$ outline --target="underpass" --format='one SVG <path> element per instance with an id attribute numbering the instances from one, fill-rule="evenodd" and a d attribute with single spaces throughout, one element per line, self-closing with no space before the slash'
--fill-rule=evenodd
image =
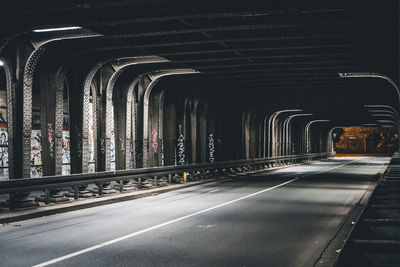
<path id="1" fill-rule="evenodd" d="M 349 0 L 321 1 L 272 0 L 268 1 L 119 0 L 5 1 L 0 10 L 0 225 L 0 265 L 12 266 L 50 264 L 68 266 L 152 266 L 334 266 L 391 267 L 400 265 L 400 163 L 400 88 L 399 45 L 400 5 L 398 0 L 373 1 Z"/>
<path id="2" fill-rule="evenodd" d="M 0 227 L 0 244 L 4 244 L 0 259 L 4 266 L 131 266 L 237 266 L 314 266 L 341 228 L 350 212 L 377 181 L 379 176 L 388 162 L 388 158 L 380 157 L 349 157 L 319 161 L 304 165 L 229 177 L 219 181 L 141 199 L 13 223 Z M 334 252 L 330 259 L 335 259 L 338 252 Z"/>

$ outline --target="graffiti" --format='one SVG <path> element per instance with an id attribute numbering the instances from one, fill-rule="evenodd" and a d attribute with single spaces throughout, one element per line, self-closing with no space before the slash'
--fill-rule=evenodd
<path id="1" fill-rule="evenodd" d="M 120 147 L 122 152 L 124 153 L 125 151 L 125 140 L 122 138 L 120 138 Z"/>
<path id="2" fill-rule="evenodd" d="M 43 173 L 42 166 L 38 166 L 34 167 L 31 167 L 31 177 L 34 178 L 38 178 L 43 177 Z"/>
<path id="3" fill-rule="evenodd" d="M 7 128 L 0 128 L 0 180 L 7 180 L 8 178 L 8 135 Z"/>
<path id="4" fill-rule="evenodd" d="M 43 174 L 42 169 L 42 161 L 41 154 L 42 150 L 41 143 L 41 130 L 32 130 L 31 133 L 31 177 L 42 177 Z"/>
<path id="5" fill-rule="evenodd" d="M 70 164 L 70 138 L 69 131 L 63 131 L 62 136 L 62 164 Z"/>
<path id="6" fill-rule="evenodd" d="M 81 158 L 82 154 L 82 136 L 79 129 L 77 125 L 76 124 L 74 128 L 77 140 L 77 157 L 80 158 Z"/>
<path id="7" fill-rule="evenodd" d="M 115 160 L 116 162 L 115 147 L 115 139 L 114 130 L 112 130 L 110 144 L 110 170 L 113 171 L 116 169 Z"/>
<path id="8" fill-rule="evenodd" d="M 0 167 L 7 167 L 8 165 L 8 136 L 7 129 L 3 128 L 0 128 Z"/>
<path id="9" fill-rule="evenodd" d="M 52 124 L 50 123 L 48 123 L 48 133 L 49 149 L 50 157 L 53 158 L 54 158 L 54 148 L 53 135 L 53 131 Z"/>
<path id="10" fill-rule="evenodd" d="M 110 147 L 110 156 L 111 154 L 110 158 L 111 162 L 115 161 L 115 138 L 114 131 L 112 131 L 110 143 L 111 144 Z"/>
<path id="11" fill-rule="evenodd" d="M 94 119 L 93 108 L 93 103 L 89 103 L 89 110 L 90 114 L 89 119 L 89 130 L 88 135 L 89 153 L 89 162 L 94 162 L 95 160 L 95 141 L 94 136 L 95 138 Z"/>
<path id="12" fill-rule="evenodd" d="M 93 162 L 94 163 L 89 163 L 88 168 L 88 173 L 94 173 L 95 171 L 95 163 Z"/>
<path id="13" fill-rule="evenodd" d="M 209 143 L 208 145 L 209 149 L 209 161 L 212 163 L 214 163 L 215 157 L 214 158 L 215 149 L 214 142 L 214 138 L 213 134 L 210 134 L 208 139 Z"/>
<path id="14" fill-rule="evenodd" d="M 51 143 L 53 139 L 52 138 L 53 131 L 52 126 L 52 125 L 50 122 L 48 125 L 48 139 L 49 143 Z"/>
<path id="15" fill-rule="evenodd" d="M 6 115 L 6 110 L 4 109 L 5 110 L 1 109 L 0 110 L 0 123 L 6 123 L 6 121 L 3 116 L 3 111 Z"/>
<path id="16" fill-rule="evenodd" d="M 62 165 L 62 175 L 70 175 L 71 173 L 71 169 L 70 164 L 66 165 Z"/>
<path id="17" fill-rule="evenodd" d="M 94 140 L 94 133 L 92 129 L 89 129 L 89 135 L 88 139 L 89 145 L 89 161 L 94 161 L 94 154 L 95 150 L 94 152 L 95 147 Z"/>
<path id="18" fill-rule="evenodd" d="M 100 150 L 103 155 L 105 152 L 105 140 L 101 138 L 99 139 L 100 143 Z"/>
<path id="19" fill-rule="evenodd" d="M 181 126 L 180 124 L 179 127 L 179 137 L 177 141 L 178 141 L 177 145 L 178 149 L 178 164 L 180 165 L 184 165 L 185 163 L 185 154 L 184 137 L 182 133 Z"/>
<path id="20" fill-rule="evenodd" d="M 154 153 L 157 153 L 158 145 L 158 134 L 156 130 L 154 129 L 152 132 L 152 145 L 151 145 L 154 151 Z"/>
<path id="21" fill-rule="evenodd" d="M 62 142 L 62 175 L 67 175 L 71 174 L 71 165 L 70 146 L 70 134 L 69 130 L 63 130 L 62 135 L 61 144 Z"/>

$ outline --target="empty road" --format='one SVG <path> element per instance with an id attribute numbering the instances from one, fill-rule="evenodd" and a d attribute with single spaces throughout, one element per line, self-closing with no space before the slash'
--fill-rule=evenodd
<path id="1" fill-rule="evenodd" d="M 338 158 L 316 162 L 306 165 L 233 177 L 219 181 L 145 198 L 14 223 L 0 227 L 0 266 L 197 266 L 313 266 L 329 242 L 336 234 L 344 218 L 362 197 L 373 179 L 375 179 L 388 159 L 380 157 L 356 157 L 351 158 Z"/>

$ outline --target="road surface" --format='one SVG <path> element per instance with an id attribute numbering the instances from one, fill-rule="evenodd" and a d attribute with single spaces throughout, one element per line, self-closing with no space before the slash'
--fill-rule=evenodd
<path id="1" fill-rule="evenodd" d="M 191 187 L 145 198 L 14 223 L 0 227 L 0 266 L 186 266 L 313 266 L 338 230 L 345 217 L 362 197 L 372 180 L 376 178 L 388 158 L 370 157 L 353 157 L 319 161 L 312 164 L 234 177 L 217 182 Z"/>

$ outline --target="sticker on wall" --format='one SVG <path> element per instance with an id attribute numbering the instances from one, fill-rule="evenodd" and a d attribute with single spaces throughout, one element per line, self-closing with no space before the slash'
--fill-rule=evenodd
<path id="1" fill-rule="evenodd" d="M 0 130 L 0 180 L 7 180 L 9 179 L 8 170 L 8 135 L 7 128 L 5 127 L 1 127 Z"/>
<path id="2" fill-rule="evenodd" d="M 41 177 L 43 176 L 42 165 L 41 150 L 42 152 L 41 141 L 41 130 L 39 130 L 35 129 L 31 131 L 31 177 Z"/>

